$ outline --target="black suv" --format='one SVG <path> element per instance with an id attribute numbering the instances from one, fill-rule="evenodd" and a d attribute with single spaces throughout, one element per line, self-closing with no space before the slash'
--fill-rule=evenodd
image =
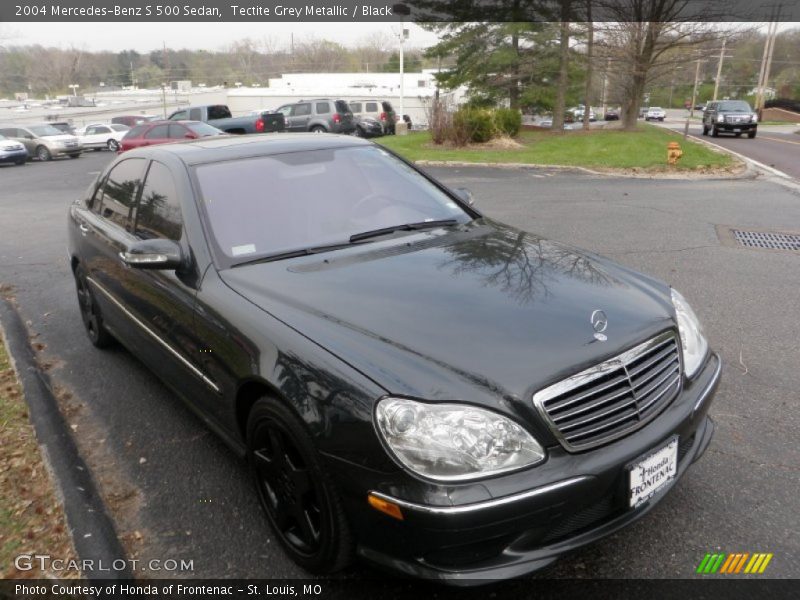
<path id="1" fill-rule="evenodd" d="M 720 132 L 732 133 L 739 138 L 743 133 L 747 133 L 748 138 L 755 138 L 757 131 L 757 115 L 746 101 L 732 100 L 725 100 L 723 101 L 713 101 L 708 103 L 703 114 L 702 123 L 703 127 L 702 134 L 707 136 L 710 130 L 712 137 L 717 137 Z"/>

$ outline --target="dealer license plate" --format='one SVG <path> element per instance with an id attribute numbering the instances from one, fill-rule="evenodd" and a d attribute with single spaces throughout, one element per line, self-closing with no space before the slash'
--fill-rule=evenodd
<path id="1" fill-rule="evenodd" d="M 645 457 L 632 464 L 629 468 L 630 507 L 636 508 L 645 502 L 676 477 L 678 457 L 678 437 L 674 436 L 666 445 L 652 452 Z"/>

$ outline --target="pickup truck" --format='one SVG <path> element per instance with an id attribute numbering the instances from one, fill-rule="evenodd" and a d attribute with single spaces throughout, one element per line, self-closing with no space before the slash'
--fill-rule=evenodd
<path id="1" fill-rule="evenodd" d="M 183 120 L 202 121 L 227 133 L 234 134 L 263 133 L 285 131 L 285 120 L 283 114 L 264 111 L 255 116 L 233 117 L 228 107 L 224 105 L 202 105 L 200 106 L 191 106 L 177 111 L 171 114 L 167 119 L 179 121 Z"/>

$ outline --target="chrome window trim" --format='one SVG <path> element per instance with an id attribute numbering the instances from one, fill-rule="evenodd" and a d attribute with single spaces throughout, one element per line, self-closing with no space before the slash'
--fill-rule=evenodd
<path id="1" fill-rule="evenodd" d="M 370 491 L 369 494 L 407 509 L 414 511 L 432 515 L 453 516 L 486 510 L 525 500 L 576 484 L 590 478 L 586 476 L 578 476 L 523 492 L 486 501 L 456 506 L 436 506 L 420 504 L 398 499 L 390 495 L 375 491 Z"/>
<path id="2" fill-rule="evenodd" d="M 613 357 L 544 388 L 532 396 L 533 405 L 559 443 L 569 452 L 583 452 L 629 435 L 646 425 L 656 417 L 673 399 L 679 395 L 683 387 L 684 372 L 680 338 L 677 332 L 668 330 Z M 629 428 L 608 435 L 588 443 L 574 445 L 567 440 L 556 423 L 544 407 L 545 402 L 578 387 L 586 384 L 610 372 L 620 369 L 628 375 L 627 364 L 643 354 L 665 344 L 671 340 L 675 345 L 678 362 L 677 380 L 666 389 L 669 390 L 677 383 L 673 398 L 657 411 L 643 418 L 639 415 L 640 420 Z M 635 401 L 634 407 L 639 414 L 639 405 Z M 628 379 L 632 390 L 634 383 Z"/>
<path id="3" fill-rule="evenodd" d="M 134 315 L 103 286 L 91 277 L 87 277 L 87 281 L 91 283 L 122 311 L 134 322 L 153 338 L 162 346 L 178 359 L 209 387 L 216 392 L 220 393 L 220 388 L 193 364 L 184 357 L 144 323 Z"/>

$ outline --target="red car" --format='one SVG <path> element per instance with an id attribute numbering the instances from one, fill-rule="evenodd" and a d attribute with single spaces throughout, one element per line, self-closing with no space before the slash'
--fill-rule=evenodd
<path id="1" fill-rule="evenodd" d="M 120 152 L 143 146 L 169 143 L 209 136 L 227 135 L 222 131 L 201 121 L 155 121 L 147 123 L 142 123 L 134 127 L 122 138 Z"/>

